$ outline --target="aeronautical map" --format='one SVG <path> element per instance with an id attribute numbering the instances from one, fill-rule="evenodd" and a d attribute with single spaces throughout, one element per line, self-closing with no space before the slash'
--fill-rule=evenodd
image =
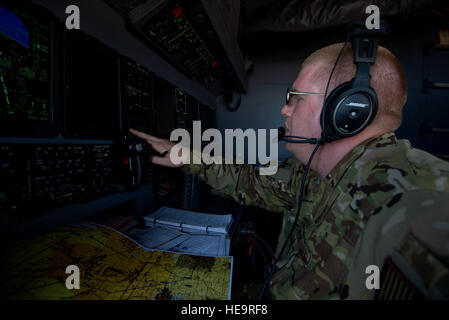
<path id="1" fill-rule="evenodd" d="M 2 288 L 0 295 L 2 299 L 151 299 L 160 299 L 167 300 L 174 299 L 191 300 L 208 299 L 229 299 L 231 287 L 232 257 L 206 257 L 156 251 L 146 251 L 121 234 L 108 228 L 93 225 L 62 226 L 48 233 L 31 238 L 3 251 L 0 272 L 0 281 Z M 65 283 L 70 274 L 64 273 L 69 265 L 77 265 L 80 272 L 80 289 L 67 290 Z"/>

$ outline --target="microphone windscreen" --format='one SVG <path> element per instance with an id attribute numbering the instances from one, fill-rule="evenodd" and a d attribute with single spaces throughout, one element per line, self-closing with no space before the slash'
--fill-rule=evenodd
<path id="1" fill-rule="evenodd" d="M 284 139 L 285 135 L 285 128 L 283 127 L 279 127 L 278 130 L 278 141 L 280 141 Z"/>

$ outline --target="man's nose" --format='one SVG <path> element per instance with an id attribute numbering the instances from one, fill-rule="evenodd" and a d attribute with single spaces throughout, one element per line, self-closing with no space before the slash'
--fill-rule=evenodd
<path id="1" fill-rule="evenodd" d="M 286 103 L 281 109 L 281 114 L 285 117 L 289 117 L 291 114 L 291 109 Z"/>

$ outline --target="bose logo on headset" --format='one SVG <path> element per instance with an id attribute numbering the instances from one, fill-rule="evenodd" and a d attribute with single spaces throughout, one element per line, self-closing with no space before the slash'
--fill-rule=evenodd
<path id="1" fill-rule="evenodd" d="M 345 105 L 347 106 L 351 106 L 356 107 L 365 108 L 369 105 L 367 104 L 365 104 L 352 102 L 348 104 Z"/>

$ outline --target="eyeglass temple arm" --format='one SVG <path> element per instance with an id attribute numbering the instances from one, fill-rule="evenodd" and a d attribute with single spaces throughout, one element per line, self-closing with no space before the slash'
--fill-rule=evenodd
<path id="1" fill-rule="evenodd" d="M 326 93 L 319 93 L 307 92 L 303 92 L 289 91 L 290 94 L 305 95 L 309 94 L 316 95 L 323 95 Z"/>

